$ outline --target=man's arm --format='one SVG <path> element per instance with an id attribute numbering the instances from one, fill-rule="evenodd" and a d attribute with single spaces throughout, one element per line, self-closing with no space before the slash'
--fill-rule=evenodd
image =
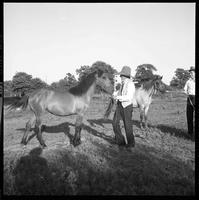
<path id="1" fill-rule="evenodd" d="M 128 84 L 127 93 L 128 94 L 121 96 L 117 96 L 117 99 L 122 102 L 127 101 L 131 101 L 133 97 L 133 95 L 135 91 L 135 87 L 133 82 L 131 82 Z"/>
<path id="2" fill-rule="evenodd" d="M 188 82 L 190 81 L 187 81 L 184 87 L 184 93 L 187 94 L 188 94 L 188 90 L 187 92 L 188 86 Z"/>

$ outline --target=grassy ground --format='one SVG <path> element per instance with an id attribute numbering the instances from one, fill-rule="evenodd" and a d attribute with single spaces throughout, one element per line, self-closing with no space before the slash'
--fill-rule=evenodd
<path id="1" fill-rule="evenodd" d="M 162 97 L 156 97 L 150 107 L 148 115 L 149 121 L 149 130 L 147 138 L 145 131 L 141 131 L 139 127 L 139 114 L 138 109 L 134 109 L 132 121 L 136 144 L 133 153 L 118 147 L 114 141 L 114 135 L 112 127 L 113 112 L 108 120 L 103 119 L 103 115 L 107 105 L 103 98 L 95 98 L 92 103 L 85 117 L 82 133 L 82 144 L 75 148 L 69 143 L 69 139 L 74 135 L 74 127 L 75 117 L 61 118 L 45 113 L 43 117 L 43 122 L 46 126 L 43 135 L 45 141 L 48 147 L 43 150 L 39 147 L 39 143 L 35 137 L 30 140 L 25 150 L 21 149 L 20 143 L 26 122 L 30 115 L 30 111 L 4 112 L 4 185 L 3 189 L 5 195 L 79 195 L 195 195 L 195 142 L 189 139 L 187 135 L 187 131 L 185 114 L 186 102 L 186 97 L 181 94 L 169 94 Z"/>

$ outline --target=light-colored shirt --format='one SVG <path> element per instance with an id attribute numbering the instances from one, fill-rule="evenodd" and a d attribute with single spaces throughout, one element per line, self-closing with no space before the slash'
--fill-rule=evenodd
<path id="1" fill-rule="evenodd" d="M 190 78 L 186 83 L 184 87 L 184 90 L 187 95 L 195 95 L 195 80 L 194 80 Z"/>
<path id="2" fill-rule="evenodd" d="M 129 79 L 125 79 L 122 91 L 120 91 L 116 94 L 115 98 L 121 102 L 123 107 L 125 108 L 126 107 L 131 104 L 136 104 L 134 97 L 135 90 L 135 86 L 133 82 L 131 82 L 133 81 Z"/>

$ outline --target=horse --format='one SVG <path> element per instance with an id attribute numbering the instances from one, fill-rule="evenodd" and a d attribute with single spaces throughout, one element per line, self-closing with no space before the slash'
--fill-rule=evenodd
<path id="1" fill-rule="evenodd" d="M 41 116 L 44 111 L 46 111 L 51 114 L 57 116 L 65 116 L 76 115 L 75 130 L 75 134 L 72 140 L 72 143 L 74 147 L 81 144 L 81 133 L 83 117 L 85 116 L 85 113 L 89 106 L 93 95 L 95 91 L 96 86 L 100 86 L 101 89 L 108 93 L 112 93 L 113 90 L 110 78 L 108 73 L 99 69 L 89 74 L 86 78 L 84 78 L 75 86 L 65 91 L 58 91 L 51 89 L 44 88 L 34 91 L 28 95 L 23 96 L 21 99 L 13 103 L 12 102 L 8 109 L 15 109 L 20 107 L 24 110 L 28 107 L 32 112 L 32 117 L 27 121 L 24 134 L 21 141 L 22 145 L 26 146 L 27 142 L 27 138 L 32 126 L 35 124 L 35 132 L 38 140 L 42 148 L 47 147 L 42 137 L 42 130 L 41 125 L 42 121 Z"/>
<path id="2" fill-rule="evenodd" d="M 150 79 L 142 81 L 140 85 L 135 85 L 135 92 L 133 97 L 136 101 L 137 105 L 133 105 L 134 108 L 139 108 L 140 114 L 140 127 L 143 131 L 144 128 L 147 129 L 148 129 L 147 115 L 149 108 L 150 105 L 152 101 L 152 96 L 158 91 L 162 92 L 163 94 L 165 91 L 165 86 L 163 82 L 160 80 L 162 80 L 162 76 L 156 75 L 154 75 L 152 79 Z M 112 97 L 110 97 L 110 100 L 107 108 L 105 112 L 104 117 L 106 119 L 108 118 L 115 103 L 115 99 Z M 119 91 L 119 87 L 117 87 L 119 84 L 115 86 L 115 92 Z M 134 81 L 133 79 L 130 80 Z"/>

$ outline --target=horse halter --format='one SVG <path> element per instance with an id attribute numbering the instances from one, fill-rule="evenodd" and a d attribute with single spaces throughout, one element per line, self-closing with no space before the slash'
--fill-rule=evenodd
<path id="1" fill-rule="evenodd" d="M 151 96 L 157 92 L 159 88 L 157 85 L 157 80 L 152 80 L 154 81 L 153 88 L 149 96 Z"/>

